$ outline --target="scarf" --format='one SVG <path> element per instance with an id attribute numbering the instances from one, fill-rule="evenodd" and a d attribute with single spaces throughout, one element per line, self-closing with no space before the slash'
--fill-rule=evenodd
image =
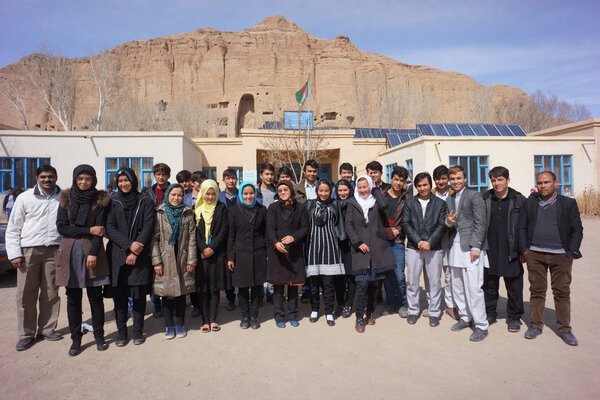
<path id="1" fill-rule="evenodd" d="M 204 180 L 201 185 L 195 209 L 196 219 L 199 224 L 200 219 L 204 220 L 205 228 L 205 243 L 209 244 L 211 239 L 210 235 L 213 218 L 217 204 L 217 201 L 219 193 L 219 188 L 217 182 L 211 179 Z M 213 189 L 215 194 L 215 199 L 213 202 L 209 203 L 204 200 L 205 195 L 209 189 Z"/>
<path id="2" fill-rule="evenodd" d="M 242 193 L 245 187 L 249 186 L 253 188 L 255 195 L 256 193 L 256 186 L 252 182 L 246 181 L 241 183 L 239 188 L 238 195 L 238 200 L 237 204 L 243 214 L 251 224 L 252 224 L 255 217 L 257 213 L 258 208 L 256 207 L 257 203 L 256 197 L 251 205 L 246 204 L 246 203 L 243 199 Z"/>
<path id="3" fill-rule="evenodd" d="M 168 198 L 171 191 L 173 189 L 176 187 L 181 188 L 181 185 L 177 184 L 172 184 L 166 189 L 163 201 L 165 206 L 165 210 L 170 225 L 172 229 L 171 235 L 169 239 L 169 245 L 175 245 L 178 239 L 182 220 L 182 215 L 185 208 L 186 207 L 183 201 L 177 206 L 173 206 L 168 202 Z"/>
<path id="4" fill-rule="evenodd" d="M 356 186 L 354 190 L 354 196 L 357 202 L 360 206 L 363 212 L 363 215 L 367 223 L 369 222 L 368 213 L 371 208 L 375 205 L 376 201 L 375 197 L 370 193 L 364 198 L 360 196 L 358 189 L 358 182 L 362 179 L 366 179 L 368 183 L 370 191 L 373 189 L 374 185 L 370 176 L 365 175 L 358 178 L 356 182 Z"/>
<path id="5" fill-rule="evenodd" d="M 322 227 L 327 223 L 329 215 L 328 209 L 330 204 L 333 202 L 332 192 L 333 188 L 333 184 L 329 180 L 325 179 L 321 179 L 317 184 L 315 190 L 317 193 L 317 197 L 316 206 L 314 214 L 314 221 L 317 226 Z M 324 200 L 321 200 L 318 195 L 318 188 L 322 185 L 327 185 L 330 190 L 330 194 L 328 198 Z"/>
<path id="6" fill-rule="evenodd" d="M 138 180 L 134 171 L 130 168 L 126 167 L 121 167 L 116 174 L 116 179 L 118 191 L 115 195 L 115 199 L 119 201 L 123 204 L 128 224 L 131 225 L 137 206 L 140 194 L 138 190 Z M 126 193 L 121 190 L 118 186 L 118 180 L 120 176 L 125 176 L 132 186 L 130 191 Z"/>
<path id="7" fill-rule="evenodd" d="M 77 226 L 86 226 L 87 218 L 91 208 L 92 203 L 96 200 L 98 193 L 97 189 L 95 188 L 97 183 L 96 171 L 91 165 L 81 164 L 74 169 L 72 185 L 69 197 L 69 207 L 68 211 L 69 219 L 69 224 Z M 84 174 L 92 176 L 92 186 L 90 189 L 83 191 L 78 188 L 76 182 L 77 176 Z"/>
<path id="8" fill-rule="evenodd" d="M 280 198 L 277 202 L 282 212 L 282 215 L 285 220 L 288 220 L 293 214 L 296 208 L 295 206 L 296 202 L 294 194 L 294 190 L 291 181 L 287 180 L 282 180 L 277 183 L 277 188 L 283 185 L 287 186 L 290 190 L 290 194 L 291 194 L 290 198 L 287 202 L 283 202 Z"/>

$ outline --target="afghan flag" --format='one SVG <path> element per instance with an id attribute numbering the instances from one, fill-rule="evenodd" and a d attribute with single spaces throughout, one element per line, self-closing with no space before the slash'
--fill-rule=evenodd
<path id="1" fill-rule="evenodd" d="M 305 84 L 302 88 L 295 93 L 295 97 L 297 102 L 300 108 L 306 99 L 308 95 L 309 87 L 308 89 L 309 81 L 308 79 Z"/>

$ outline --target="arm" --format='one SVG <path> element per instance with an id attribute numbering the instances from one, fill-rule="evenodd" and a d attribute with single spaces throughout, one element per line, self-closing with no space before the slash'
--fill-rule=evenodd
<path id="1" fill-rule="evenodd" d="M 518 226 L 517 230 L 518 240 L 518 245 L 519 253 L 523 254 L 528 251 L 529 246 L 528 245 L 528 206 L 529 200 L 526 200 L 523 204 L 520 211 L 518 219 Z"/>
<path id="2" fill-rule="evenodd" d="M 57 212 L 57 229 L 59 234 L 66 237 L 75 238 L 82 238 L 90 236 L 90 227 L 85 227 L 73 226 L 69 224 L 68 214 L 68 210 L 60 205 Z"/>
<path id="3" fill-rule="evenodd" d="M 414 223 L 412 216 L 412 209 L 413 205 L 417 205 L 412 202 L 407 201 L 404 206 L 403 212 L 401 218 L 401 226 L 403 231 L 406 235 L 409 241 L 417 245 L 421 240 L 420 236 L 415 228 Z"/>
<path id="4" fill-rule="evenodd" d="M 308 220 L 308 216 L 305 206 L 300 204 L 297 207 L 300 213 L 299 218 L 299 227 L 297 231 L 292 234 L 295 243 L 301 242 L 307 237 L 309 224 Z"/>
<path id="5" fill-rule="evenodd" d="M 103 237 L 94 235 L 91 239 L 90 256 L 97 256 L 98 252 L 99 252 L 100 246 L 103 246 Z M 94 223 L 94 226 L 106 226 L 106 208 L 102 207 L 98 207 L 96 211 L 96 215 Z"/>
<path id="6" fill-rule="evenodd" d="M 119 231 L 116 216 L 116 205 L 111 205 L 110 210 L 107 215 L 106 228 L 106 232 L 109 239 L 115 244 L 123 250 L 127 250 L 130 246 L 131 242 L 126 235 Z"/>
<path id="7" fill-rule="evenodd" d="M 154 233 L 152 239 L 151 245 L 152 249 L 152 265 L 155 266 L 159 265 L 163 263 L 162 261 L 160 245 L 160 218 L 157 214 L 156 222 L 154 226 Z"/>
<path id="8" fill-rule="evenodd" d="M 582 256 L 579 250 L 583 237 L 583 227 L 579 211 L 577 205 L 576 201 L 572 200 L 568 204 L 568 213 L 570 224 L 569 248 L 565 250 L 569 256 L 575 259 L 581 258 Z"/>
<path id="9" fill-rule="evenodd" d="M 473 232 L 471 237 L 471 241 L 469 245 L 473 249 L 482 249 L 485 236 L 487 228 L 486 217 L 486 207 L 481 194 L 478 192 L 472 192 L 471 202 L 473 213 Z"/>
<path id="10" fill-rule="evenodd" d="M 266 230 L 266 237 L 267 245 L 273 247 L 279 240 L 277 233 L 277 222 L 278 214 L 276 210 L 277 204 L 273 204 L 267 211 Z"/>
<path id="11" fill-rule="evenodd" d="M 431 234 L 428 240 L 431 246 L 434 246 L 440 242 L 443 236 L 446 232 L 446 228 L 445 223 L 447 216 L 448 212 L 446 203 L 442 201 L 439 214 L 437 219 L 435 228 Z"/>
<path id="12" fill-rule="evenodd" d="M 348 209 L 346 215 L 345 224 L 346 232 L 351 244 L 357 249 L 363 243 L 360 239 L 357 233 L 354 225 L 355 223 L 355 214 L 352 206 L 348 206 Z"/>
<path id="13" fill-rule="evenodd" d="M 374 188 L 372 191 L 372 195 L 375 197 L 376 201 L 376 205 L 379 211 L 385 213 L 387 210 L 388 206 L 388 202 L 384 194 L 381 190 Z"/>
<path id="14" fill-rule="evenodd" d="M 195 218 L 192 212 L 189 218 L 186 228 L 188 229 L 188 234 L 189 238 L 188 245 L 188 256 L 187 265 L 191 265 L 195 267 L 197 264 L 197 257 L 196 234 L 196 229 Z"/>
<path id="15" fill-rule="evenodd" d="M 216 235 L 212 237 L 211 242 L 208 246 L 214 250 L 218 249 L 223 246 L 224 248 L 227 243 L 229 224 L 229 220 L 227 208 L 225 206 L 221 206 L 222 211 L 220 214 L 218 221 L 213 220 L 213 225 L 210 229 L 214 228 L 217 230 Z M 218 227 L 214 225 L 217 222 Z"/>
<path id="16" fill-rule="evenodd" d="M 153 228 L 156 220 L 156 214 L 154 206 L 150 202 L 143 198 L 140 207 L 142 214 L 137 217 L 141 218 L 142 224 L 142 228 L 135 239 L 135 241 L 141 243 L 145 246 L 149 245 L 151 241 L 153 232 Z"/>
<path id="17" fill-rule="evenodd" d="M 23 203 L 23 197 L 17 197 L 11 213 L 10 219 L 6 229 L 5 240 L 6 244 L 7 257 L 9 260 L 20 259 L 23 255 L 21 245 L 21 233 L 25 222 L 26 214 L 25 206 Z"/>
<path id="18" fill-rule="evenodd" d="M 336 227 L 338 240 L 342 241 L 346 239 L 347 237 L 345 230 L 344 223 L 343 213 L 341 209 L 341 205 L 339 204 L 338 200 L 334 200 L 335 205 L 334 210 L 337 220 L 337 225 Z"/>
<path id="19" fill-rule="evenodd" d="M 206 243 L 205 242 L 205 228 L 204 221 L 201 217 L 196 226 L 196 244 L 198 248 L 199 251 L 201 252 L 208 247 Z"/>

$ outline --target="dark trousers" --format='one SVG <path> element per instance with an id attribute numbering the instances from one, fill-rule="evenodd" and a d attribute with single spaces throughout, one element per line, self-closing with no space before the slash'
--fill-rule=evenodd
<path id="1" fill-rule="evenodd" d="M 273 303 L 274 309 L 274 318 L 276 322 L 285 322 L 286 316 L 284 305 L 284 292 L 286 285 L 274 285 Z M 288 286 L 288 294 L 287 301 L 288 309 L 287 316 L 288 320 L 298 320 L 298 286 Z"/>
<path id="2" fill-rule="evenodd" d="M 335 277 L 335 281 L 336 299 L 338 306 L 354 307 L 354 303 L 356 294 L 356 286 L 355 277 L 352 275 L 339 275 Z"/>
<path id="3" fill-rule="evenodd" d="M 82 334 L 81 330 L 82 320 L 82 305 L 83 289 L 79 288 L 66 288 L 67 300 L 67 313 L 69 326 L 71 337 L 74 342 L 81 342 Z M 104 308 L 102 287 L 88 287 L 86 290 L 91 310 L 92 318 L 92 323 L 95 340 L 104 339 L 104 331 L 103 327 L 105 319 L 104 316 Z"/>
<path id="4" fill-rule="evenodd" d="M 549 271 L 551 280 L 551 287 L 554 299 L 556 313 L 557 325 L 559 332 L 571 331 L 570 320 L 570 289 L 572 266 L 573 260 L 565 254 L 553 254 L 530 251 L 526 253 L 526 257 L 530 287 L 530 299 L 531 325 L 542 329 L 544 324 L 543 321 L 546 295 L 548 283 L 547 277 Z"/>
<path id="5" fill-rule="evenodd" d="M 251 287 L 246 287 L 238 288 L 239 303 L 242 313 L 242 319 L 249 318 L 256 319 L 258 316 L 259 301 L 262 294 L 262 285 L 259 285 Z"/>
<path id="6" fill-rule="evenodd" d="M 312 311 L 318 312 L 320 308 L 320 289 L 323 285 L 323 295 L 325 302 L 325 314 L 328 315 L 333 314 L 335 299 L 335 286 L 334 284 L 335 276 L 321 275 L 317 275 L 309 277 L 310 282 L 311 294 L 310 299 Z"/>
<path id="7" fill-rule="evenodd" d="M 128 307 L 129 298 L 128 297 L 119 297 L 114 299 L 114 308 L 115 320 L 119 334 L 127 334 Z M 134 337 L 138 337 L 142 335 L 144 323 L 144 317 L 146 306 L 146 297 L 132 300 L 133 307 L 132 311 L 133 317 L 133 331 Z"/>
<path id="8" fill-rule="evenodd" d="M 151 293 L 150 296 L 151 301 L 153 305 L 153 311 L 158 311 L 162 310 L 162 304 L 161 297 L 156 295 L 153 293 Z"/>
<path id="9" fill-rule="evenodd" d="M 376 294 L 377 290 L 380 286 L 380 281 L 357 281 L 356 286 L 355 311 L 357 319 L 363 319 L 366 310 L 366 315 L 368 316 L 374 312 L 375 308 Z"/>
<path id="10" fill-rule="evenodd" d="M 163 309 L 163 313 L 166 327 L 183 326 L 185 322 L 184 315 L 185 317 L 186 300 L 185 295 L 175 297 L 162 297 Z"/>
<path id="11" fill-rule="evenodd" d="M 200 301 L 199 294 L 196 292 L 194 292 L 189 294 L 190 302 L 193 308 L 200 308 Z"/>
<path id="12" fill-rule="evenodd" d="M 217 322 L 218 308 L 220 300 L 220 291 L 218 288 L 214 289 L 214 288 L 209 291 L 200 293 L 200 307 L 201 305 L 203 324 L 209 324 L 215 322 Z"/>
<path id="13" fill-rule="evenodd" d="M 508 319 L 520 319 L 524 312 L 523 297 L 523 272 L 514 277 L 503 277 L 504 282 L 508 298 L 506 311 Z M 484 269 L 484 279 L 482 288 L 484 292 L 486 311 L 488 319 L 496 319 L 497 315 L 497 305 L 499 297 L 500 276 L 488 273 L 488 269 Z"/>
<path id="14" fill-rule="evenodd" d="M 235 302 L 236 295 L 235 290 L 234 288 L 230 289 L 225 290 L 226 298 L 227 299 L 229 303 L 231 303 Z"/>

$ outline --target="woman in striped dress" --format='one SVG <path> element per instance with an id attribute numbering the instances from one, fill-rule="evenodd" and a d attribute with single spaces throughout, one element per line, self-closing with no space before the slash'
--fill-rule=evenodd
<path id="1" fill-rule="evenodd" d="M 307 264 L 306 271 L 310 281 L 311 291 L 311 309 L 310 322 L 316 322 L 319 316 L 320 300 L 320 287 L 323 286 L 326 319 L 329 326 L 335 326 L 333 313 L 335 300 L 335 276 L 344 275 L 345 271 L 338 240 L 343 240 L 345 236 L 343 221 L 340 215 L 340 210 L 337 200 L 332 198 L 332 192 L 333 184 L 329 181 L 324 179 L 319 181 L 316 188 L 317 198 L 307 202 L 307 211 L 309 219 L 309 239 L 306 247 L 307 257 L 306 255 Z"/>

